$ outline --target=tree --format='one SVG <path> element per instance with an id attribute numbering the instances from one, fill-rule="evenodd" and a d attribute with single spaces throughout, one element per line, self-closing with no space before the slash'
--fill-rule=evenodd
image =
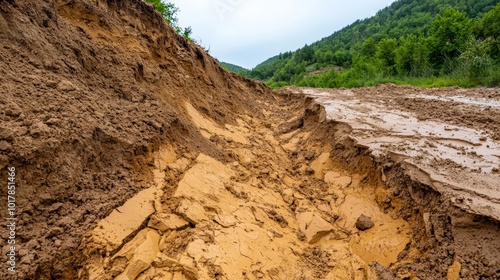
<path id="1" fill-rule="evenodd" d="M 295 59 L 297 63 L 300 63 L 304 61 L 312 61 L 314 57 L 314 51 L 312 47 L 306 44 L 303 48 L 299 49 L 295 54 Z"/>
<path id="2" fill-rule="evenodd" d="M 466 42 L 470 39 L 471 33 L 472 21 L 468 18 L 466 14 L 459 11 L 453 8 L 445 8 L 441 14 L 438 14 L 432 23 L 430 31 L 432 54 L 432 58 L 437 68 L 441 67 L 445 61 L 457 58 L 465 47 Z"/>
<path id="3" fill-rule="evenodd" d="M 395 73 L 395 52 L 398 46 L 396 39 L 382 39 L 377 45 L 376 57 L 380 62 L 382 70 L 387 74 L 385 75 L 391 75 Z"/>
<path id="4" fill-rule="evenodd" d="M 490 55 L 495 58 L 500 58 L 500 3 L 498 3 L 490 12 L 486 13 L 482 19 L 479 24 L 479 37 L 483 39 L 489 39 L 491 46 L 490 51 Z"/>
<path id="5" fill-rule="evenodd" d="M 415 35 L 409 35 L 406 37 L 400 39 L 400 46 L 396 49 L 395 54 L 395 59 L 396 69 L 399 75 L 406 76 L 408 75 L 413 76 L 422 76 L 428 74 L 428 51 L 425 44 L 423 40 Z"/>
<path id="6" fill-rule="evenodd" d="M 491 11 L 485 14 L 481 21 L 481 31 L 482 35 L 486 38 L 491 37 L 496 40 L 500 39 L 500 3 L 498 3 Z"/>
<path id="7" fill-rule="evenodd" d="M 173 3 L 167 2 L 163 0 L 145 0 L 150 3 L 153 4 L 154 8 L 160 13 L 168 24 L 173 27 L 176 32 L 187 39 L 192 40 L 190 37 L 192 33 L 191 27 L 183 28 L 179 26 L 178 21 L 177 13 L 179 12 L 179 8 L 174 5 Z"/>
<path id="8" fill-rule="evenodd" d="M 366 40 L 363 43 L 361 50 L 361 55 L 369 57 L 373 57 L 375 54 L 377 50 L 377 45 L 376 47 L 375 41 L 373 37 L 371 37 Z"/>
<path id="9" fill-rule="evenodd" d="M 332 51 L 331 50 L 327 50 L 323 55 L 323 62 L 330 63 L 333 61 L 334 57 L 334 55 Z"/>
<path id="10" fill-rule="evenodd" d="M 492 60 L 488 53 L 490 44 L 489 45 L 488 39 L 484 40 L 470 39 L 467 43 L 467 48 L 460 56 L 461 65 L 465 71 L 467 76 L 473 81 L 477 81 L 484 77 L 488 76 L 488 71 L 490 71 L 492 64 Z"/>

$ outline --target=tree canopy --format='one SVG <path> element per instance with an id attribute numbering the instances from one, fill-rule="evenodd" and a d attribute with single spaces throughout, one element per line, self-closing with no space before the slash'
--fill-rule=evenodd
<path id="1" fill-rule="evenodd" d="M 405 83 L 424 81 L 432 85 L 444 81 L 443 85 L 457 84 L 462 86 L 483 85 L 500 85 L 500 0 L 398 0 L 372 17 L 364 20 L 359 20 L 329 36 L 295 51 L 275 56 L 260 64 L 244 75 L 248 77 L 263 80 L 272 86 L 292 84 L 303 86 L 361 86 L 391 81 Z M 488 67 L 479 74 L 472 75 L 478 65 Z"/>

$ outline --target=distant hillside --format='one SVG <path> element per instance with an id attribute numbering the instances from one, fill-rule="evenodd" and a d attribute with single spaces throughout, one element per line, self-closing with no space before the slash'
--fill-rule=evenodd
<path id="1" fill-rule="evenodd" d="M 224 62 L 219 61 L 219 62 L 221 65 L 221 66 L 230 71 L 236 73 L 240 74 L 245 73 L 251 71 L 247 69 L 240 66 Z"/>
<path id="2" fill-rule="evenodd" d="M 258 65 L 245 75 L 251 78 L 267 81 L 272 87 L 290 84 L 321 87 L 360 86 L 389 81 L 417 83 L 424 79 L 429 83 L 434 83 L 435 79 L 445 79 L 445 83 L 454 84 L 458 82 L 463 85 L 486 84 L 490 85 L 500 83 L 500 74 L 495 74 L 498 70 L 500 22 L 500 0 L 481 0 L 477 1 L 465 0 L 399 0 L 370 18 L 357 21 L 325 38 L 292 52 L 288 52 L 271 58 Z M 465 75 L 469 79 L 461 79 Z M 473 57 L 482 57 L 477 60 Z"/>

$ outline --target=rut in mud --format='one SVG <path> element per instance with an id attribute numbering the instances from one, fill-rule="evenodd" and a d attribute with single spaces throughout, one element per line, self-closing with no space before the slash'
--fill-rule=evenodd
<path id="1" fill-rule="evenodd" d="M 500 277 L 499 222 L 484 215 L 470 214 L 451 202 L 451 198 L 411 175 L 398 157 L 374 157 L 371 150 L 353 139 L 353 128 L 348 124 L 328 119 L 325 110 L 312 99 L 289 91 L 273 92 L 262 84 L 239 77 L 224 70 L 201 48 L 177 35 L 150 6 L 141 1 L 38 0 L 34 1 L 0 1 L 1 74 L 0 84 L 5 102 L 0 104 L 0 167 L 15 165 L 18 170 L 18 271 L 14 276 L 5 270 L 0 271 L 1 279 L 207 279 L 460 279 L 496 279 Z M 5 253 L 7 240 L 3 230 L 0 243 Z"/>

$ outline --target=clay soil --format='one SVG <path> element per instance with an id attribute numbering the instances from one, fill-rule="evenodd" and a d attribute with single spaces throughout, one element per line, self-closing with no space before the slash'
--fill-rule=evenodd
<path id="1" fill-rule="evenodd" d="M 16 186 L 16 273 L 6 271 L 7 231 L 2 227 L 0 238 L 4 265 L 0 272 L 1 279 L 499 279 L 500 233 L 497 213 L 498 185 L 488 183 L 498 177 L 498 106 L 498 91 L 474 89 L 464 93 L 467 98 L 480 98 L 493 105 L 473 107 L 451 98 L 464 91 L 458 88 L 430 92 L 419 88 L 386 86 L 339 92 L 292 88 L 274 92 L 262 84 L 228 73 L 200 47 L 176 35 L 151 6 L 141 1 L 0 0 L 0 152 L 1 182 L 7 182 L 7 166 L 17 167 Z M 451 136 L 429 138 L 420 131 L 409 134 L 391 133 L 402 127 L 379 121 L 384 116 L 363 114 L 385 102 L 383 114 L 411 117 L 418 121 L 434 121 L 443 125 L 443 133 L 467 134 L 460 142 Z M 433 157 L 432 144 L 460 150 L 460 164 L 449 158 Z M 455 171 L 475 182 L 478 188 L 455 184 Z M 341 105 L 355 113 L 357 122 L 333 112 Z M 0 219 L 5 220 L 7 194 L 1 193 Z M 414 155 L 406 151 L 418 148 L 419 138 L 429 147 Z M 352 106 L 353 99 L 371 106 Z M 391 136 L 391 141 L 381 142 L 379 138 Z M 395 136 L 412 141 L 396 142 Z"/>

